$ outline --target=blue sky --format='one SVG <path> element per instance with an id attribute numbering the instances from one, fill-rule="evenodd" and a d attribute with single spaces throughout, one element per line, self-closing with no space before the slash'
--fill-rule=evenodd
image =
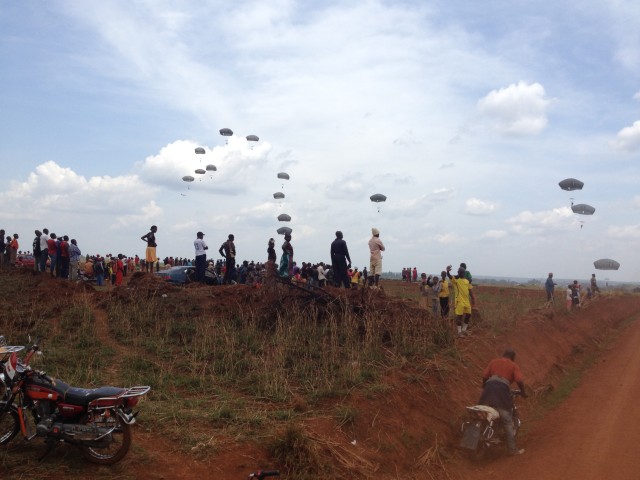
<path id="1" fill-rule="evenodd" d="M 265 260 L 268 237 L 277 238 L 278 214 L 290 214 L 296 260 L 326 261 L 335 230 L 343 230 L 356 266 L 366 266 L 371 227 L 378 227 L 386 247 L 384 271 L 413 266 L 432 274 L 464 260 L 474 274 L 545 278 L 550 270 L 560 278 L 589 278 L 596 258 L 614 258 L 622 264 L 620 271 L 597 273 L 613 280 L 638 280 L 640 119 L 640 7 L 628 2 L 469 1 L 397 2 L 306 2 L 118 1 L 57 1 L 0 3 L 0 205 L 0 228 L 19 235 L 27 248 L 37 227 L 75 238 L 84 253 L 143 254 L 142 236 L 152 223 L 158 225 L 158 256 L 192 256 L 195 233 L 202 229 L 213 254 L 229 233 L 235 233 L 239 259 Z M 181 178 L 210 163 L 218 169 L 188 185 Z M 584 181 L 583 191 L 564 192 L 557 183 L 568 176 Z M 597 208 L 593 217 L 572 214 L 570 198 Z M 376 192 L 388 196 L 379 209 L 368 198 Z M 235 131 L 227 144 L 218 131 L 225 127 Z M 244 137 L 256 134 L 261 140 L 251 148 Z M 282 170 L 291 175 L 284 183 L 275 177 Z M 282 202 L 272 199 L 279 190 L 287 196 Z M 198 145 L 207 149 L 205 156 L 193 153 Z"/>

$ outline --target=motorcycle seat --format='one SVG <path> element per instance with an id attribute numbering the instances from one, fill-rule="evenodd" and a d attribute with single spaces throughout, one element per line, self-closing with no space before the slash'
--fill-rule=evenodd
<path id="1" fill-rule="evenodd" d="M 126 391 L 125 389 L 116 387 L 104 386 L 103 387 L 92 389 L 87 389 L 74 387 L 70 387 L 65 393 L 65 402 L 75 405 L 86 406 L 94 400 L 106 397 L 117 397 Z"/>
<path id="2" fill-rule="evenodd" d="M 483 405 L 474 405 L 476 406 L 465 407 L 470 411 L 484 416 L 489 421 L 496 420 L 499 416 L 499 412 L 494 408 L 489 406 Z"/>

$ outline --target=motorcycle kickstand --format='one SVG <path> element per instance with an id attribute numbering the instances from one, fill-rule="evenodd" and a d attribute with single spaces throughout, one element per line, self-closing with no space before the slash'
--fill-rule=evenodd
<path id="1" fill-rule="evenodd" d="M 46 456 L 48 456 L 55 447 L 57 444 L 57 442 L 52 440 L 45 440 L 46 445 L 47 443 L 47 448 L 45 452 L 40 456 L 37 458 L 38 462 L 40 462 L 44 460 Z"/>

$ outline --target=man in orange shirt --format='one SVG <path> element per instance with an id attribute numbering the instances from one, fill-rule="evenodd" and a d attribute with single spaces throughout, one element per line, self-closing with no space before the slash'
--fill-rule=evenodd
<path id="1" fill-rule="evenodd" d="M 518 449 L 516 445 L 512 413 L 513 409 L 513 399 L 511 395 L 510 385 L 515 382 L 519 387 L 522 396 L 526 398 L 525 387 L 523 377 L 519 367 L 515 362 L 515 351 L 509 348 L 507 348 L 501 357 L 492 360 L 485 369 L 483 375 L 483 390 L 479 402 L 480 405 L 486 405 L 495 408 L 499 413 L 506 435 L 507 444 L 510 455 L 516 455 L 524 453 L 524 449 Z"/>

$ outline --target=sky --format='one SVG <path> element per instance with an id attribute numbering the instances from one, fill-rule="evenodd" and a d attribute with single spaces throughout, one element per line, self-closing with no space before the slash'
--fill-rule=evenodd
<path id="1" fill-rule="evenodd" d="M 278 227 L 291 227 L 296 261 L 329 262 L 329 249 L 337 229 L 343 232 L 355 267 L 368 266 L 371 227 L 378 228 L 385 247 L 383 271 L 400 271 L 406 265 L 431 274 L 464 261 L 474 275 L 545 278 L 550 271 L 558 278 L 607 278 L 618 281 L 640 281 L 640 189 L 640 5 L 623 1 L 507 0 L 336 1 L 83 0 L 0 3 L 0 228 L 20 235 L 21 249 L 30 249 L 36 228 L 75 238 L 83 253 L 144 255 L 142 236 L 157 224 L 158 256 L 193 257 L 196 232 L 203 231 L 212 258 L 231 232 L 235 235 L 238 260 L 265 261 L 268 238 L 274 237 L 280 254 Z M 612 257 L 622 265 L 618 271 L 595 271 L 594 260 Z M 584 181 L 584 189 L 568 193 L 557 184 L 566 177 Z M 595 206 L 594 216 L 573 214 L 571 201 Z M 200 176 L 194 170 L 215 164 L 216 170 Z M 384 204 L 370 202 L 371 194 L 387 195 Z M 290 223 L 276 220 L 282 212 L 292 216 Z M 219 135 L 222 128 L 234 130 L 231 138 Z M 288 172 L 290 180 L 277 179 L 278 172 Z M 246 135 L 258 135 L 259 142 L 247 142 Z"/>

